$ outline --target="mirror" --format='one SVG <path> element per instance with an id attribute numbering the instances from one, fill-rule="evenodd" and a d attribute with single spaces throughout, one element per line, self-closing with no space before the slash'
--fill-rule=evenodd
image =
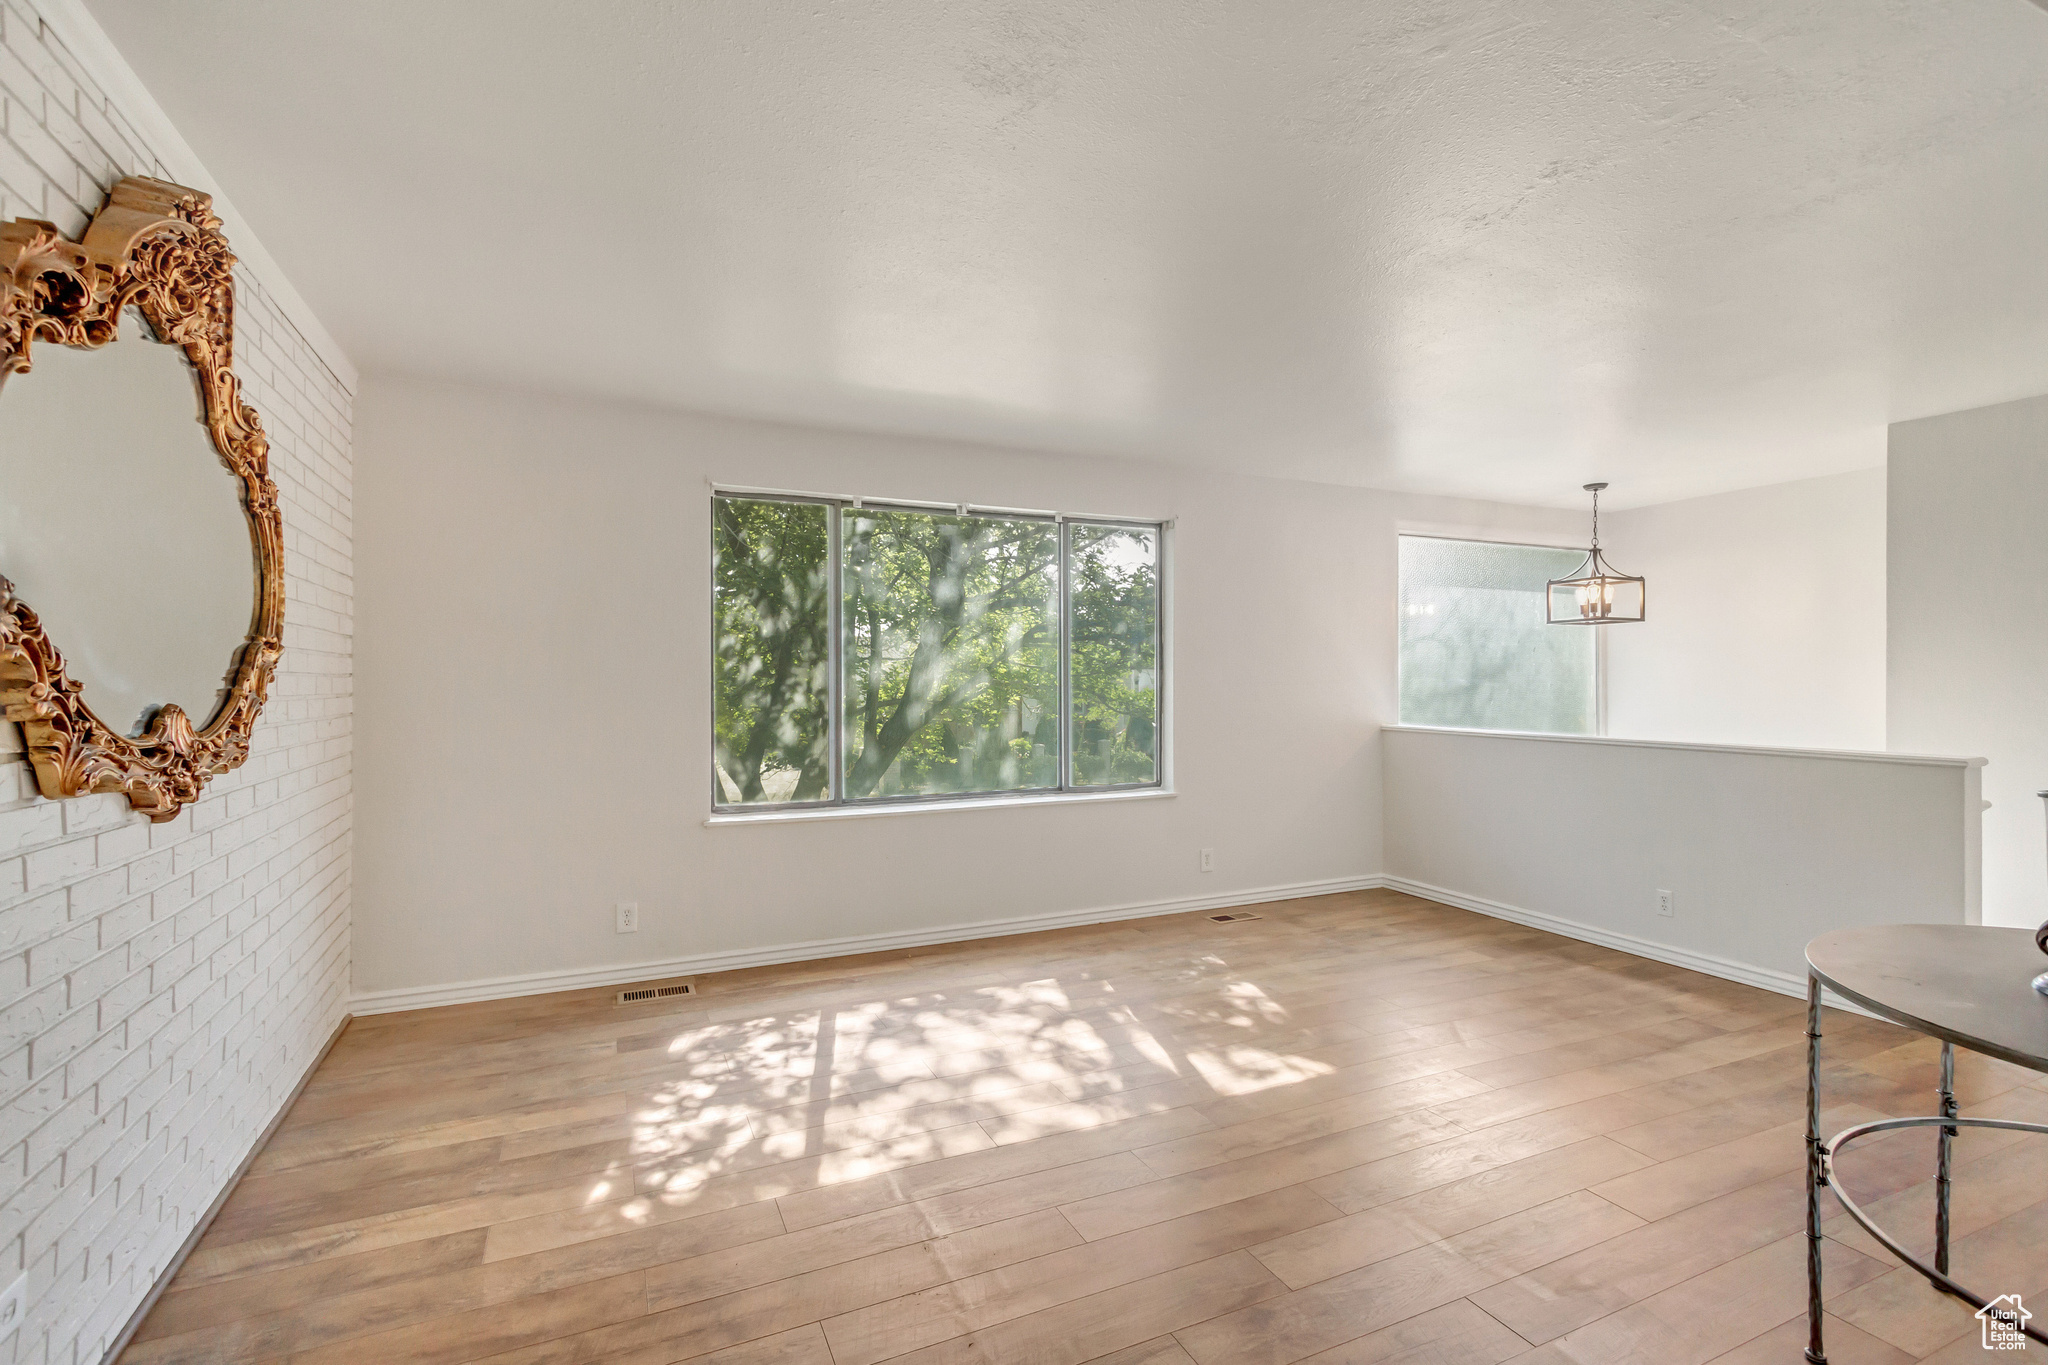
<path id="1" fill-rule="evenodd" d="M 208 195 L 148 177 L 121 179 L 78 241 L 41 219 L 0 223 L 0 671 L 0 721 L 18 723 L 43 797 L 117 792 L 154 821 L 171 820 L 212 778 L 243 764 L 281 651 L 285 597 L 281 500 L 268 471 L 268 439 L 233 374 L 234 262 Z"/>
<path id="2" fill-rule="evenodd" d="M 197 373 L 179 346 L 159 342 L 137 310 L 122 313 L 115 341 L 95 350 L 45 344 L 34 349 L 32 370 L 0 384 L 0 571 L 38 612 L 93 714 L 114 733 L 142 737 L 165 703 L 175 703 L 202 730 L 224 705 L 255 608 L 256 567 L 239 481 L 222 463 L 207 427 Z"/>

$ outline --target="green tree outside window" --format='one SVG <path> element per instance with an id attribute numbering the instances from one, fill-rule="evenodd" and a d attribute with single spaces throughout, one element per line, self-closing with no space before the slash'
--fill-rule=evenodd
<path id="1" fill-rule="evenodd" d="M 715 714 L 713 795 L 721 806 L 830 800 L 836 759 L 842 800 L 1056 790 L 1062 786 L 1061 555 L 1066 555 L 1070 625 L 1067 634 L 1069 788 L 1140 785 L 1158 782 L 1159 528 L 897 509 L 719 496 L 714 515 Z M 839 518 L 840 677 L 830 667 L 833 516 Z M 836 682 L 841 710 L 841 753 L 833 755 L 829 724 Z"/>

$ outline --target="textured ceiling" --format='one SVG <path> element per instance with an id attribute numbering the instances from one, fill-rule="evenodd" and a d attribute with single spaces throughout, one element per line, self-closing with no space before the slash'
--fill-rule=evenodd
<path id="1" fill-rule="evenodd" d="M 1028 3 L 450 0 L 283 4 L 270 0 L 89 0 L 90 8 L 325 322 L 365 369 L 439 374 L 882 431 L 945 435 L 1370 485 L 1574 504 L 1586 478 L 1607 477 L 1622 506 L 1880 464 L 1886 421 L 2048 392 L 2048 14 L 2023 0 L 1564 0 L 1551 4 L 1389 0 L 1038 0 Z"/>

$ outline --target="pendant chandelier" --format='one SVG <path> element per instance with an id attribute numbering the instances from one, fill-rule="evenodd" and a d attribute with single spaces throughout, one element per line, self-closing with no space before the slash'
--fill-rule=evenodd
<path id="1" fill-rule="evenodd" d="M 1601 624 L 1639 622 L 1645 620 L 1646 586 L 1644 578 L 1617 573 L 1604 561 L 1598 538 L 1598 496 L 1608 484 L 1601 482 L 1582 486 L 1593 495 L 1593 533 L 1587 557 L 1572 577 L 1547 582 L 1547 624 Z"/>

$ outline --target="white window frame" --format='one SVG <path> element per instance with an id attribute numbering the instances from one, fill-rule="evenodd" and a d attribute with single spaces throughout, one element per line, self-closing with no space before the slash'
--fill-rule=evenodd
<path id="1" fill-rule="evenodd" d="M 714 734 L 717 722 L 717 616 L 712 604 L 716 581 L 716 507 L 719 498 L 796 502 L 827 507 L 828 609 L 828 743 L 831 754 L 828 797 L 805 802 L 733 803 L 725 800 L 712 762 L 709 824 L 831 818 L 920 810 L 969 809 L 997 806 L 1125 800 L 1172 795 L 1171 676 L 1172 517 L 1073 514 L 979 504 L 821 493 L 731 485 L 713 481 L 707 508 L 713 530 L 707 549 L 707 611 L 714 685 L 709 689 L 704 734 Z M 1056 767 L 1058 786 L 1017 791 L 954 792 L 855 797 L 845 795 L 842 512 L 859 508 L 1047 521 L 1057 527 L 1059 635 L 1057 645 L 1059 750 Z M 1069 530 L 1071 525 L 1104 525 L 1154 530 L 1157 534 L 1158 597 L 1154 636 L 1157 677 L 1155 685 L 1155 778 L 1149 782 L 1078 786 L 1072 785 L 1072 696 L 1069 669 L 1071 602 Z"/>

